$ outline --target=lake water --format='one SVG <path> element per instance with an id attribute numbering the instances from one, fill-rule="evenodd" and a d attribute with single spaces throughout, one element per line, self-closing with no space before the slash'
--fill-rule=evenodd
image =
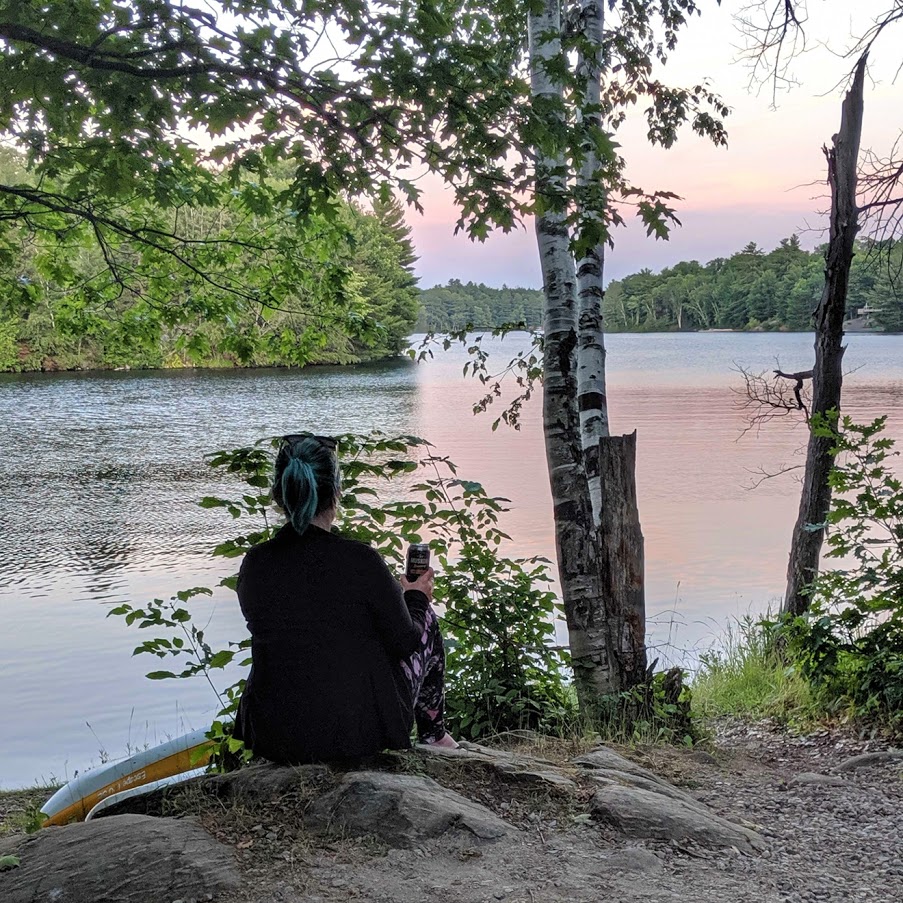
<path id="1" fill-rule="evenodd" d="M 470 408 L 481 387 L 461 376 L 464 352 L 456 349 L 419 366 L 406 360 L 375 366 L 284 371 L 0 375 L 0 787 L 16 787 L 41 779 L 66 780 L 85 767 L 208 724 L 218 704 L 203 682 L 147 681 L 143 675 L 158 665 L 146 656 L 130 657 L 140 634 L 106 612 L 122 600 L 138 604 L 195 585 L 212 585 L 236 565 L 209 557 L 209 549 L 233 527 L 230 517 L 198 508 L 196 500 L 224 488 L 203 463 L 205 453 L 271 435 L 308 429 L 323 433 L 378 429 L 423 435 L 458 464 L 460 472 L 513 501 L 505 526 L 519 554 L 554 556 L 551 512 L 537 401 L 526 410 L 522 431 L 490 430 L 492 415 L 472 416 Z M 687 334 L 609 337 L 609 391 L 614 431 L 639 431 L 638 483 L 647 562 L 647 603 L 657 655 L 691 664 L 697 651 L 716 641 L 730 618 L 763 611 L 780 596 L 799 493 L 792 475 L 750 490 L 756 471 L 800 462 L 805 429 L 782 420 L 741 438 L 745 419 L 733 390 L 741 383 L 733 365 L 794 370 L 812 365 L 811 336 L 787 334 Z M 903 336 L 850 336 L 845 408 L 861 420 L 888 413 L 891 436 L 903 439 Z M 234 595 L 220 589 L 212 600 L 199 599 L 194 606 L 213 640 L 240 637 L 244 628 Z M 523 335 L 491 343 L 499 361 L 525 344 Z"/>

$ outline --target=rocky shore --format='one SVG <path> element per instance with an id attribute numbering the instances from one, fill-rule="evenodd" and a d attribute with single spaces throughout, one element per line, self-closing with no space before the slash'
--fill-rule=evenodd
<path id="1" fill-rule="evenodd" d="M 770 724 L 749 725 L 730 721 L 715 725 L 713 741 L 705 751 L 654 747 L 636 751 L 514 737 L 494 748 L 472 745 L 452 754 L 420 750 L 381 757 L 360 770 L 340 773 L 318 766 L 289 769 L 266 766 L 204 779 L 141 798 L 94 821 L 30 834 L 10 833 L 16 802 L 0 802 L 8 836 L 0 837 L 0 856 L 16 856 L 21 864 L 0 874 L 0 898 L 7 903 L 166 903 L 213 900 L 229 903 L 327 903 L 356 900 L 378 903 L 494 903 L 598 903 L 709 903 L 903 902 L 903 752 L 827 730 L 798 737 Z"/>

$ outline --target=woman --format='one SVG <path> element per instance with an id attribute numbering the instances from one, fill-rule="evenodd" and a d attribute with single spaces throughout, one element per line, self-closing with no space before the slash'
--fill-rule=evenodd
<path id="1" fill-rule="evenodd" d="M 273 539 L 251 549 L 246 555 L 238 579 L 238 598 L 251 634 L 253 664 L 239 708 L 234 734 L 258 755 L 280 763 L 354 760 L 389 748 L 409 748 L 412 723 L 416 722 L 420 742 L 453 748 L 457 745 L 444 729 L 444 650 L 436 616 L 432 608 L 433 570 L 410 582 L 402 576 L 400 586 L 378 553 L 369 546 L 330 532 L 341 490 L 335 439 L 298 434 L 284 438 L 276 460 L 272 497 L 288 520 Z"/>

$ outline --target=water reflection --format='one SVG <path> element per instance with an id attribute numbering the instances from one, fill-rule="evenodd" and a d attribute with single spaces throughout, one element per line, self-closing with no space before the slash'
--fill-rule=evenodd
<path id="1" fill-rule="evenodd" d="M 554 557 L 551 510 L 538 403 L 527 406 L 521 432 L 491 430 L 492 416 L 473 418 L 470 407 L 480 388 L 460 378 L 464 359 L 457 350 L 419 367 L 405 361 L 352 369 L 32 375 L 0 378 L 0 677 L 0 719 L 4 725 L 0 786 L 16 786 L 53 773 L 60 777 L 98 759 L 98 738 L 111 754 L 205 724 L 217 703 L 207 687 L 144 680 L 153 663 L 129 656 L 137 638 L 117 619 L 104 618 L 111 604 L 165 597 L 188 585 L 214 585 L 237 564 L 211 558 L 208 551 L 232 526 L 220 511 L 199 509 L 196 499 L 229 491 L 226 483 L 203 464 L 207 452 L 305 428 L 327 433 L 377 429 L 423 435 L 459 464 L 460 472 L 513 501 L 507 526 L 514 554 Z M 734 361 L 765 370 L 778 358 L 799 368 L 811 360 L 811 338 L 791 335 L 611 336 L 609 346 L 611 415 L 616 430 L 639 432 L 638 475 L 653 642 L 668 657 L 705 642 L 728 616 L 761 609 L 780 594 L 799 489 L 790 477 L 749 490 L 758 470 L 798 461 L 805 430 L 775 422 L 738 441 L 744 422 L 732 393 Z M 845 404 L 861 420 L 888 413 L 891 435 L 903 438 L 903 337 L 851 337 L 847 364 L 861 367 L 849 376 Z M 236 637 L 244 630 L 233 596 L 222 589 L 193 603 L 212 640 Z M 523 340 L 513 336 L 493 346 L 502 353 L 517 351 Z"/>

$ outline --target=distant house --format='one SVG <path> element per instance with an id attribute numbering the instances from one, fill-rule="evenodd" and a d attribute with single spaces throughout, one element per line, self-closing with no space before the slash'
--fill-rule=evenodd
<path id="1" fill-rule="evenodd" d="M 884 309 L 881 307 L 874 307 L 867 303 L 864 307 L 857 309 L 854 316 L 849 319 L 844 325 L 846 331 L 863 331 L 880 329 L 880 325 L 874 321 L 873 315 L 879 313 Z"/>

